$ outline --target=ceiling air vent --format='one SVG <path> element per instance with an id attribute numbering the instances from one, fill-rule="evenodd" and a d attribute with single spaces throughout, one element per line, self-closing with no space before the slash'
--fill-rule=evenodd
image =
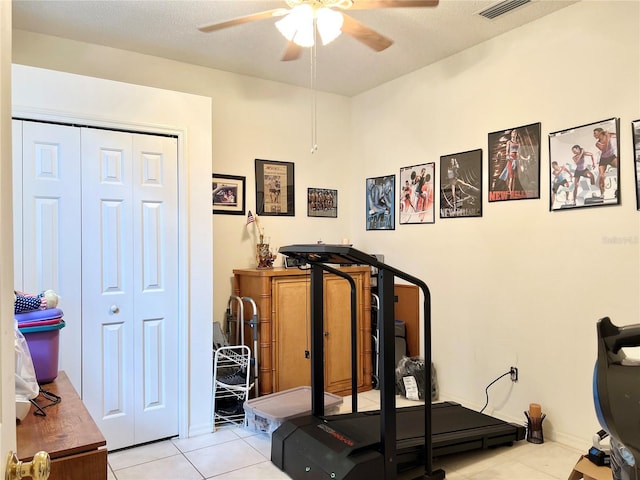
<path id="1" fill-rule="evenodd" d="M 504 0 L 479 12 L 479 15 L 489 19 L 494 19 L 519 7 L 531 2 L 533 0 Z"/>

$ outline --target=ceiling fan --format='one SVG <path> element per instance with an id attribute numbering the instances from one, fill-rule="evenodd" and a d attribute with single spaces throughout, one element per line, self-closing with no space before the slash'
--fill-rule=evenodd
<path id="1" fill-rule="evenodd" d="M 375 51 L 381 51 L 392 45 L 393 41 L 356 20 L 344 12 L 351 10 L 422 7 L 436 7 L 440 0 L 284 0 L 288 8 L 278 8 L 244 16 L 222 22 L 200 27 L 200 31 L 207 33 L 246 23 L 264 20 L 276 17 L 283 17 L 275 23 L 278 29 L 289 42 L 281 60 L 286 61 L 298 59 L 304 47 L 310 47 L 314 45 L 317 31 L 324 46 L 332 41 L 342 33 L 346 33 Z"/>

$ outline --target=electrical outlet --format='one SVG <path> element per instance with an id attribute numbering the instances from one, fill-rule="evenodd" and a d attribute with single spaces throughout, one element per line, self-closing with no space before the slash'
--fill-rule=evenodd
<path id="1" fill-rule="evenodd" d="M 517 382 L 518 380 L 518 369 L 519 368 L 511 366 L 513 367 L 510 367 L 510 373 L 511 381 L 513 382 Z"/>

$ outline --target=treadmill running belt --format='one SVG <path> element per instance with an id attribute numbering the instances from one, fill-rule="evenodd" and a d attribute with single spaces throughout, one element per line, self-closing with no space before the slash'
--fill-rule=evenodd
<path id="1" fill-rule="evenodd" d="M 432 445 L 434 456 L 510 443 L 524 438 L 525 430 L 524 426 L 512 424 L 472 410 L 452 402 L 432 404 Z M 333 429 L 355 439 L 358 443 L 373 444 L 380 438 L 380 411 L 370 411 L 351 414 L 330 416 L 325 418 Z M 424 408 L 420 406 L 398 408 L 396 412 L 397 450 L 424 445 Z"/>

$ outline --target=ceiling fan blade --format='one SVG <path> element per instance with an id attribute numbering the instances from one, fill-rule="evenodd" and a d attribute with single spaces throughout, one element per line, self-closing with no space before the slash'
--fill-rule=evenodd
<path id="1" fill-rule="evenodd" d="M 439 0 L 354 0 L 353 5 L 348 10 L 354 10 L 388 8 L 398 8 L 421 7 L 433 7 L 438 6 Z"/>
<path id="2" fill-rule="evenodd" d="M 285 52 L 281 60 L 282 61 L 288 61 L 295 60 L 299 58 L 302 52 L 302 47 L 298 45 L 292 41 L 289 41 L 285 50 Z"/>
<path id="3" fill-rule="evenodd" d="M 198 28 L 201 32 L 207 33 L 242 24 L 252 22 L 268 19 L 273 17 L 285 15 L 290 10 L 282 8 L 269 10 L 232 19 L 227 21 L 209 25 Z"/>
<path id="4" fill-rule="evenodd" d="M 380 34 L 372 29 L 357 21 L 353 18 L 343 13 L 344 21 L 342 28 L 342 32 L 349 34 L 357 40 L 378 52 L 387 48 L 393 44 L 392 40 Z"/>

